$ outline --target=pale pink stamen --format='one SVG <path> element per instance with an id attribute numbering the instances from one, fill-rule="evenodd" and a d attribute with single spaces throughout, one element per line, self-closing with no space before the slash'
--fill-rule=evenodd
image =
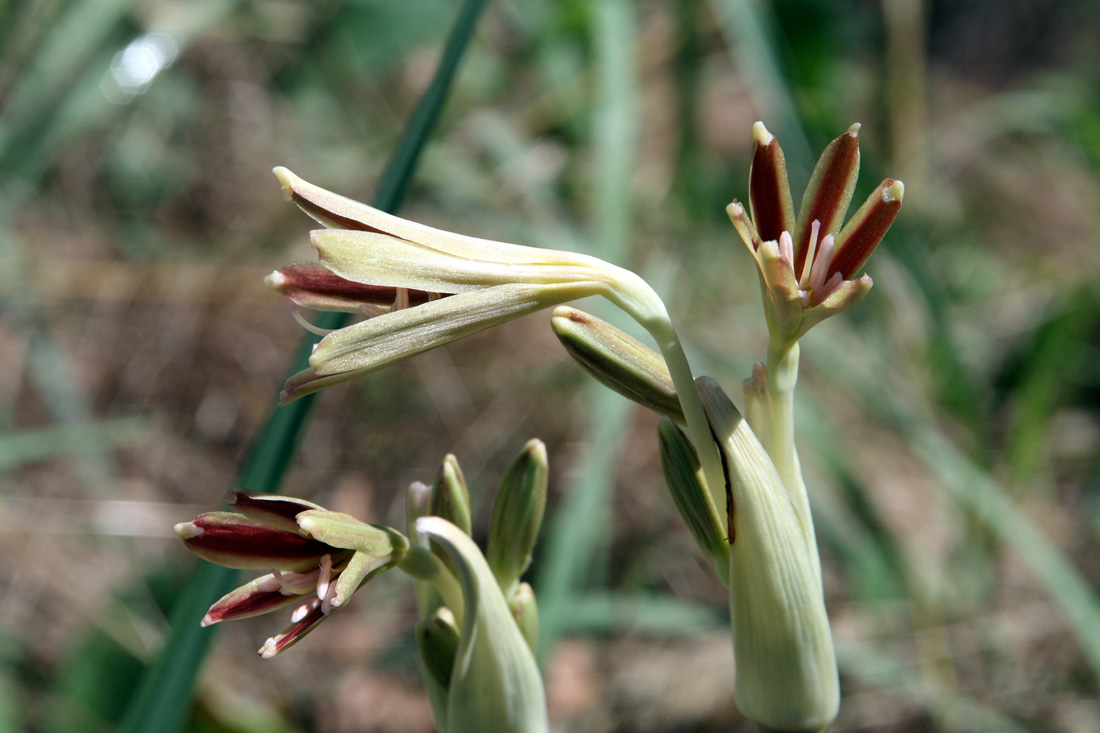
<path id="1" fill-rule="evenodd" d="M 317 579 L 316 590 L 317 597 L 319 601 L 324 601 L 328 593 L 331 580 L 332 570 L 332 559 L 330 554 L 326 554 L 321 557 L 319 572 Z"/>
<path id="2" fill-rule="evenodd" d="M 297 623 L 304 619 L 308 615 L 317 608 L 320 602 L 317 598 L 310 598 L 310 599 L 298 606 L 293 613 L 291 617 L 292 623 Z"/>
<path id="3" fill-rule="evenodd" d="M 314 570 L 307 573 L 282 573 L 277 569 L 273 569 L 272 574 L 274 578 L 278 583 L 282 590 L 283 595 L 301 595 L 307 593 L 317 586 L 318 571 Z"/>
<path id="4" fill-rule="evenodd" d="M 822 240 L 810 274 L 809 289 L 816 293 L 820 291 L 824 285 L 829 273 L 833 258 L 835 244 L 833 235 L 826 235 Z"/>
<path id="5" fill-rule="evenodd" d="M 814 220 L 811 225 L 811 233 L 805 258 L 802 273 L 798 280 L 800 288 L 805 289 L 809 289 L 810 276 L 812 267 L 816 254 L 817 242 L 820 229 L 820 220 Z"/>
<path id="6" fill-rule="evenodd" d="M 780 257 L 788 262 L 793 269 L 794 265 L 793 242 L 791 235 L 788 231 L 783 231 L 778 241 L 778 246 Z"/>
<path id="7" fill-rule="evenodd" d="M 409 307 L 409 294 L 407 288 L 397 287 L 396 290 L 395 299 L 392 310 L 395 311 L 406 309 Z"/>
<path id="8" fill-rule="evenodd" d="M 845 282 L 842 273 L 836 272 L 829 279 L 820 290 L 815 292 L 817 302 L 819 303 L 825 299 L 835 291 Z"/>

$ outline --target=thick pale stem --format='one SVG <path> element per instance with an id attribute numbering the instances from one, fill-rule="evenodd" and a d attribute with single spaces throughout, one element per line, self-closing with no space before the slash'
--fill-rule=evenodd
<path id="1" fill-rule="evenodd" d="M 635 320 L 654 338 L 664 358 L 681 404 L 687 424 L 687 435 L 698 455 L 713 503 L 724 523 L 726 519 L 725 473 L 700 400 L 696 388 L 690 365 L 663 302 L 647 283 L 635 273 L 601 261 L 597 267 L 606 273 L 609 289 L 605 296 Z"/>
<path id="2" fill-rule="evenodd" d="M 693 374 L 681 344 L 669 321 L 664 333 L 651 330 L 664 357 L 681 403 L 687 424 L 687 434 L 698 455 L 713 503 L 724 525 L 727 521 L 726 490 L 725 472 L 722 467 L 716 446 L 696 390 Z"/>
<path id="3" fill-rule="evenodd" d="M 803 479 L 795 445 L 794 426 L 794 392 L 798 376 L 799 346 L 796 342 L 790 346 L 776 348 L 774 344 L 770 345 L 768 353 L 767 373 L 771 398 L 771 438 L 768 450 L 779 475 L 783 482 L 800 523 L 807 543 L 807 547 L 814 560 L 814 567 L 820 572 L 815 534 L 806 486 Z"/>
<path id="4" fill-rule="evenodd" d="M 431 583 L 438 591 L 444 603 L 454 616 L 457 624 L 461 626 L 464 614 L 464 603 L 461 586 L 456 578 L 439 558 L 426 548 L 413 544 L 399 561 L 397 566 L 415 579 Z"/>

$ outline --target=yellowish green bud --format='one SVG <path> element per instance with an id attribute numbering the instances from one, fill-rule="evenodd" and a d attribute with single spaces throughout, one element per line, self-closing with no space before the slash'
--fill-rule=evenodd
<path id="1" fill-rule="evenodd" d="M 658 429 L 658 436 L 661 462 L 666 482 L 676 506 L 700 548 L 713 564 L 719 577 L 724 583 L 728 581 L 730 557 L 725 528 L 707 488 L 697 454 L 687 437 L 668 417 L 661 419 Z"/>
<path id="2" fill-rule="evenodd" d="M 515 620 L 533 654 L 537 651 L 539 626 L 537 604 L 534 592 L 531 586 L 525 582 L 521 582 L 517 587 L 514 595 L 511 600 L 511 607 Z"/>
<path id="3" fill-rule="evenodd" d="M 450 687 L 451 676 L 460 641 L 460 635 L 453 615 L 448 608 L 440 608 L 433 616 L 418 623 L 415 630 L 415 635 L 419 653 L 427 678 L 445 691 Z"/>
<path id="4" fill-rule="evenodd" d="M 465 604 L 465 613 L 461 625 L 460 641 L 451 675 L 447 698 L 446 733 L 541 733 L 549 729 L 542 681 L 533 655 L 484 557 L 471 538 L 454 525 L 438 517 L 428 516 L 416 520 L 417 530 L 435 540 L 449 555 L 457 570 Z"/>
<path id="5" fill-rule="evenodd" d="M 731 620 L 736 670 L 735 693 L 740 711 L 768 729 L 787 731 L 816 731 L 825 728 L 836 716 L 839 705 L 839 687 L 834 648 L 825 607 L 819 569 L 784 486 L 771 461 L 745 421 L 714 380 L 702 378 L 697 381 L 706 414 L 726 468 L 731 549 L 730 594 Z"/>
<path id="6" fill-rule="evenodd" d="M 444 518 L 457 526 L 469 535 L 472 529 L 471 506 L 468 488 L 456 457 L 448 453 L 437 473 L 432 487 L 430 514 Z"/>
<path id="7" fill-rule="evenodd" d="M 746 407 L 745 416 L 755 435 L 760 439 L 761 443 L 770 454 L 770 437 L 772 433 L 772 407 L 767 376 L 767 369 L 764 363 L 757 361 L 753 367 L 752 376 L 748 379 L 744 380 L 742 384 Z"/>
<path id="8" fill-rule="evenodd" d="M 488 564 L 507 600 L 512 598 L 517 582 L 530 563 L 544 514 L 548 479 L 548 460 L 545 446 L 539 439 L 531 439 L 508 469 L 502 481 L 494 502 L 486 555 Z"/>
<path id="9" fill-rule="evenodd" d="M 678 396 L 664 359 L 660 354 L 623 331 L 585 312 L 566 306 L 560 306 L 553 311 L 552 328 L 567 351 L 582 368 L 604 385 L 633 401 L 683 424 L 685 420 Z"/>
<path id="10" fill-rule="evenodd" d="M 418 622 L 415 631 L 415 636 L 423 673 L 425 688 L 438 730 L 444 733 L 448 730 L 447 723 L 448 690 L 459 643 L 459 632 L 453 616 L 448 608 L 442 607 L 433 616 Z"/>

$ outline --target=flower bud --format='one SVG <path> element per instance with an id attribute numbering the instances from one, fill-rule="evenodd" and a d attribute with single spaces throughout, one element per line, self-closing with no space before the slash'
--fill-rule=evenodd
<path id="1" fill-rule="evenodd" d="M 436 723 L 440 731 L 447 731 L 447 708 L 448 692 L 455 660 L 460 642 L 460 636 L 452 613 L 445 607 L 437 610 L 432 617 L 421 621 L 416 625 L 415 636 L 425 680 L 425 685 Z"/>
<path id="2" fill-rule="evenodd" d="M 458 649 L 452 671 L 447 697 L 446 730 L 450 733 L 481 733 L 485 731 L 504 733 L 539 733 L 548 730 L 545 696 L 541 678 L 533 655 L 485 559 L 471 538 L 452 524 L 438 517 L 428 516 L 416 520 L 417 530 L 433 539 L 448 553 L 458 572 L 465 606 Z"/>
<path id="3" fill-rule="evenodd" d="M 662 418 L 658 427 L 658 436 L 662 468 L 675 505 L 687 524 L 697 544 L 714 565 L 720 579 L 726 584 L 729 576 L 729 546 L 724 528 L 706 484 L 696 452 L 685 434 L 669 418 Z"/>
<path id="4" fill-rule="evenodd" d="M 705 410 L 726 468 L 731 549 L 730 596 L 731 620 L 736 668 L 735 693 L 739 709 L 748 717 L 769 729 L 789 731 L 814 731 L 823 729 L 835 718 L 839 705 L 839 687 L 835 657 L 818 566 L 785 488 L 769 458 L 747 424 L 714 380 L 702 377 L 697 382 Z"/>
<path id="5" fill-rule="evenodd" d="M 530 563 L 541 525 L 545 508 L 548 478 L 548 460 L 545 445 L 537 439 L 529 441 L 508 469 L 502 481 L 494 502 L 486 555 L 488 564 L 507 600 L 512 598 L 517 582 Z"/>
<path id="6" fill-rule="evenodd" d="M 430 514 L 444 518 L 457 526 L 469 535 L 472 529 L 471 506 L 467 485 L 455 455 L 448 454 L 437 472 L 432 489 Z"/>
<path id="7" fill-rule="evenodd" d="M 537 604 L 533 588 L 526 582 L 520 582 L 516 588 L 515 594 L 511 600 L 511 607 L 514 618 L 532 653 L 537 653 L 539 625 Z"/>
<path id="8" fill-rule="evenodd" d="M 633 337 L 590 314 L 565 306 L 560 306 L 553 311 L 552 328 L 566 350 L 583 369 L 604 385 L 633 401 L 683 424 L 685 420 L 677 394 L 663 357 Z"/>

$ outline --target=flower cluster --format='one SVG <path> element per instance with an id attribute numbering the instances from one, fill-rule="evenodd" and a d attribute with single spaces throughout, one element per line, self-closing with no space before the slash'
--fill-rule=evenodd
<path id="1" fill-rule="evenodd" d="M 788 347 L 798 341 L 812 326 L 859 301 L 873 285 L 870 276 L 856 277 L 884 235 L 902 206 L 904 184 L 891 178 L 882 182 L 843 228 L 844 218 L 851 201 L 859 171 L 858 123 L 829 144 L 817 163 L 795 218 L 784 156 L 777 139 L 758 121 L 753 128 L 755 147 L 750 174 L 749 199 L 751 218 L 747 217 L 743 205 L 735 200 L 726 209 L 735 227 L 757 263 L 773 347 Z"/>
<path id="2" fill-rule="evenodd" d="M 258 652 L 266 659 L 282 653 L 315 628 L 362 586 L 384 571 L 395 567 L 416 581 L 420 620 L 415 631 L 436 723 L 444 733 L 490 730 L 539 732 L 547 729 L 545 696 L 533 653 L 537 645 L 537 611 L 533 589 L 520 579 L 529 565 L 545 508 L 548 466 L 544 444 L 530 440 L 508 470 L 496 494 L 486 554 L 472 541 L 470 496 L 455 457 L 446 457 L 432 486 L 414 482 L 407 494 L 407 536 L 393 528 L 369 524 L 302 499 L 235 490 L 227 495 L 231 511 L 208 512 L 174 528 L 189 550 L 209 561 L 231 568 L 269 571 L 225 595 L 211 607 L 201 622 L 205 626 L 222 621 L 248 618 L 294 606 L 289 627 L 267 640 Z"/>
<path id="3" fill-rule="evenodd" d="M 288 198 L 325 227 L 310 236 L 320 260 L 287 265 L 266 279 L 297 306 L 364 314 L 367 319 L 323 336 L 304 370 L 287 381 L 284 402 L 372 371 L 521 315 L 587 296 L 602 295 L 633 317 L 655 338 L 659 353 L 599 319 L 566 306 L 555 310 L 552 327 L 567 351 L 589 374 L 625 396 L 664 415 L 658 433 L 662 465 L 674 503 L 729 592 L 738 702 L 742 712 L 769 730 L 821 730 L 835 718 L 839 704 L 839 685 L 810 506 L 794 443 L 793 394 L 798 372 L 799 339 L 814 325 L 861 300 L 873 282 L 860 272 L 901 208 L 905 186 L 892 178 L 882 182 L 845 225 L 859 170 L 858 124 L 834 140 L 819 159 L 795 217 L 783 154 L 776 138 L 758 121 L 749 185 L 749 212 L 735 200 L 726 211 L 757 265 L 769 334 L 768 363 L 758 363 L 745 386 L 747 421 L 713 379 L 694 379 L 663 303 L 640 277 L 592 257 L 466 237 L 411 223 L 309 184 L 281 167 L 274 170 Z M 538 632 L 533 590 L 519 579 L 529 563 L 545 505 L 545 450 L 533 440 L 509 470 L 496 497 L 486 554 L 472 541 L 469 495 L 456 461 L 447 457 L 433 485 L 415 484 L 408 491 L 406 533 L 361 522 L 302 500 L 240 492 L 229 494 L 233 511 L 208 513 L 176 528 L 190 549 L 215 563 L 270 572 L 228 594 L 209 610 L 203 624 L 295 606 L 290 627 L 264 644 L 263 656 L 278 654 L 306 634 L 373 576 L 395 566 L 417 580 L 417 640 L 434 714 L 441 731 L 537 731 L 547 729 L 544 694 L 532 653 Z"/>

